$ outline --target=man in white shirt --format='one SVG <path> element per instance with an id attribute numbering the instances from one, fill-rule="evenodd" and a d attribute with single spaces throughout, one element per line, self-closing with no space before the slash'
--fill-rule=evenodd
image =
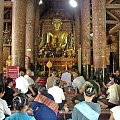
<path id="1" fill-rule="evenodd" d="M 34 96 L 35 94 L 32 88 L 29 84 L 27 80 L 24 76 L 24 72 L 22 71 L 21 70 L 19 76 L 21 76 L 17 78 L 16 81 L 16 88 L 18 88 L 18 90 L 22 91 L 20 92 L 26 94 L 28 91 L 29 89 Z"/>
<path id="2" fill-rule="evenodd" d="M 27 70 L 26 73 L 27 74 L 23 77 L 26 78 L 29 84 L 30 85 L 31 85 L 35 84 L 34 80 L 31 78 L 32 72 L 31 70 Z"/>
<path id="3" fill-rule="evenodd" d="M 24 72 L 22 71 L 20 71 L 19 76 L 16 80 L 16 88 L 20 90 L 22 94 L 23 92 L 24 94 L 28 92 L 29 84 L 26 78 L 24 78 Z"/>
<path id="4" fill-rule="evenodd" d="M 48 89 L 48 93 L 52 95 L 53 96 L 56 103 L 58 103 L 59 107 L 59 109 L 62 109 L 63 105 L 64 107 L 65 96 L 63 90 L 59 87 L 60 83 L 60 80 L 57 80 L 54 82 L 54 86 Z"/>

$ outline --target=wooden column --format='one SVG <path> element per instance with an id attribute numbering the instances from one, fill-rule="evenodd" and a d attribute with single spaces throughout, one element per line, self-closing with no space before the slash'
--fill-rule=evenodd
<path id="1" fill-rule="evenodd" d="M 12 64 L 13 66 L 17 65 L 21 67 L 25 67 L 25 35 L 26 23 L 25 25 L 26 21 L 26 0 L 14 0 L 13 3 L 13 12 L 12 27 Z"/>
<path id="2" fill-rule="evenodd" d="M 80 17 L 81 13 L 80 15 L 80 9 L 79 5 L 75 8 L 75 42 L 76 50 L 77 48 L 81 42 L 80 37 L 81 34 L 79 33 L 81 32 L 80 27 Z M 77 0 L 78 4 L 79 4 L 80 0 Z"/>
<path id="3" fill-rule="evenodd" d="M 77 0 L 78 5 L 75 9 L 75 46 L 76 52 L 78 49 L 78 69 L 80 75 L 81 73 L 81 35 L 80 31 L 81 33 L 80 20 L 81 15 L 80 10 L 80 1 L 82 0 Z"/>
<path id="4" fill-rule="evenodd" d="M 0 84 L 2 84 L 3 70 L 3 23 L 4 17 L 3 19 L 4 11 L 4 0 L 0 0 Z"/>
<path id="5" fill-rule="evenodd" d="M 105 53 L 106 49 L 106 15 L 105 0 L 92 0 L 92 11 L 93 33 L 93 61 L 94 75 L 96 75 L 99 80 L 103 80 L 105 76 L 106 64 L 106 51 Z"/>
<path id="6" fill-rule="evenodd" d="M 32 63 L 34 63 L 35 55 L 35 0 L 27 0 L 26 16 L 26 49 L 25 47 L 26 51 L 25 55 L 26 53 L 26 56 L 30 57 Z"/>
<path id="7" fill-rule="evenodd" d="M 35 63 L 37 63 L 38 54 L 39 50 L 39 42 L 41 35 L 40 37 L 39 30 L 40 25 L 39 16 L 39 3 L 38 2 L 40 1 L 37 1 L 36 3 L 36 7 L 35 11 L 36 9 L 35 14 L 36 12 L 35 17 Z"/>
<path id="8" fill-rule="evenodd" d="M 119 50 L 119 70 L 120 68 L 120 30 L 118 31 L 119 43 L 119 48 L 118 46 Z"/>
<path id="9" fill-rule="evenodd" d="M 90 63 L 91 53 L 90 38 L 90 0 L 82 0 L 81 5 L 81 17 L 82 15 L 81 20 L 81 29 L 82 29 L 81 33 L 83 34 L 81 34 L 82 40 L 81 38 L 82 44 L 82 68 L 83 76 L 87 79 L 91 78 L 90 77 L 91 69 Z"/>

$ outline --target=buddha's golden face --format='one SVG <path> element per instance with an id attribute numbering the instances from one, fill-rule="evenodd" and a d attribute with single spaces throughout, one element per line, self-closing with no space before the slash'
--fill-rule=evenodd
<path id="1" fill-rule="evenodd" d="M 60 30 L 62 23 L 63 22 L 59 19 L 54 19 L 52 23 L 55 30 Z"/>

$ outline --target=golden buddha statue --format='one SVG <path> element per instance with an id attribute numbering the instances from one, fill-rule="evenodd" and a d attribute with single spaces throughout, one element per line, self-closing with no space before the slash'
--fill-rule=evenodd
<path id="1" fill-rule="evenodd" d="M 52 23 L 53 25 L 53 30 L 47 33 L 47 42 L 49 45 L 51 50 L 52 49 L 56 48 L 56 51 L 58 51 L 62 49 L 63 50 L 65 50 L 65 48 L 67 44 L 68 40 L 67 42 L 68 33 L 65 31 L 61 31 L 61 27 L 62 23 L 61 19 L 57 18 L 54 18 Z"/>
<path id="2" fill-rule="evenodd" d="M 47 36 L 47 41 L 44 41 L 43 43 L 43 40 L 41 41 L 42 43 L 41 45 L 41 42 L 39 47 L 40 47 L 41 50 L 41 48 L 48 51 L 52 51 L 50 52 L 55 55 L 56 53 L 60 53 L 61 51 L 61 53 L 67 49 L 68 37 L 68 32 L 64 31 L 61 30 L 62 20 L 59 18 L 54 18 L 52 23 L 53 27 L 53 31 L 52 29 L 49 33 L 48 31 L 46 38 Z"/>

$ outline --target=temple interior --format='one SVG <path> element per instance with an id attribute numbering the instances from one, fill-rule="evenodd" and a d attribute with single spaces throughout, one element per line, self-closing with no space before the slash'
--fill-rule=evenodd
<path id="1" fill-rule="evenodd" d="M 52 71 L 56 70 L 62 73 L 65 71 L 70 70 L 76 72 L 80 75 L 84 76 L 85 80 L 89 80 L 92 76 L 96 76 L 97 80 L 101 83 L 103 82 L 108 83 L 106 76 L 109 74 L 113 73 L 120 68 L 120 0 L 73 0 L 73 3 L 71 5 L 69 0 L 0 0 L 0 77 L 2 82 L 4 76 L 7 74 L 9 66 L 19 66 L 20 70 L 24 69 L 28 70 L 30 65 L 34 72 L 34 75 L 42 77 L 49 77 Z M 101 120 L 103 120 L 104 116 Z"/>
<path id="2" fill-rule="evenodd" d="M 2 13 L 4 16 L 3 23 L 4 21 L 3 27 L 1 26 L 1 30 L 3 29 L 3 36 L 1 36 L 1 40 L 3 37 L 3 60 L 1 65 L 1 69 L 9 65 L 9 64 L 13 65 L 17 65 L 21 67 L 25 67 L 25 56 L 29 57 L 34 65 L 38 64 L 44 66 L 43 69 L 46 67 L 46 63 L 50 60 L 52 67 L 63 71 L 73 67 L 73 66 L 77 66 L 80 74 L 83 74 L 88 79 L 91 75 L 100 73 L 102 74 L 97 76 L 100 78 L 105 76 L 106 72 L 115 72 L 115 70 L 119 68 L 120 59 L 119 52 L 119 47 L 120 31 L 119 33 L 120 25 L 119 23 L 120 19 L 120 4 L 119 0 L 107 0 L 100 3 L 99 4 L 95 3 L 91 0 L 85 2 L 81 0 L 77 0 L 77 6 L 75 7 L 70 6 L 69 1 L 59 0 L 45 0 L 41 1 L 37 0 L 33 0 L 33 2 L 29 2 L 25 4 L 23 11 L 18 9 L 19 15 L 18 15 L 15 7 L 14 11 L 14 6 L 16 7 L 21 5 L 21 7 L 23 3 L 15 2 L 15 6 L 13 1 L 9 0 L 4 0 L 4 12 Z M 20 13 L 22 15 L 19 17 Z M 16 19 L 18 20 L 16 24 Z M 24 26 L 22 29 L 22 25 Z"/>

